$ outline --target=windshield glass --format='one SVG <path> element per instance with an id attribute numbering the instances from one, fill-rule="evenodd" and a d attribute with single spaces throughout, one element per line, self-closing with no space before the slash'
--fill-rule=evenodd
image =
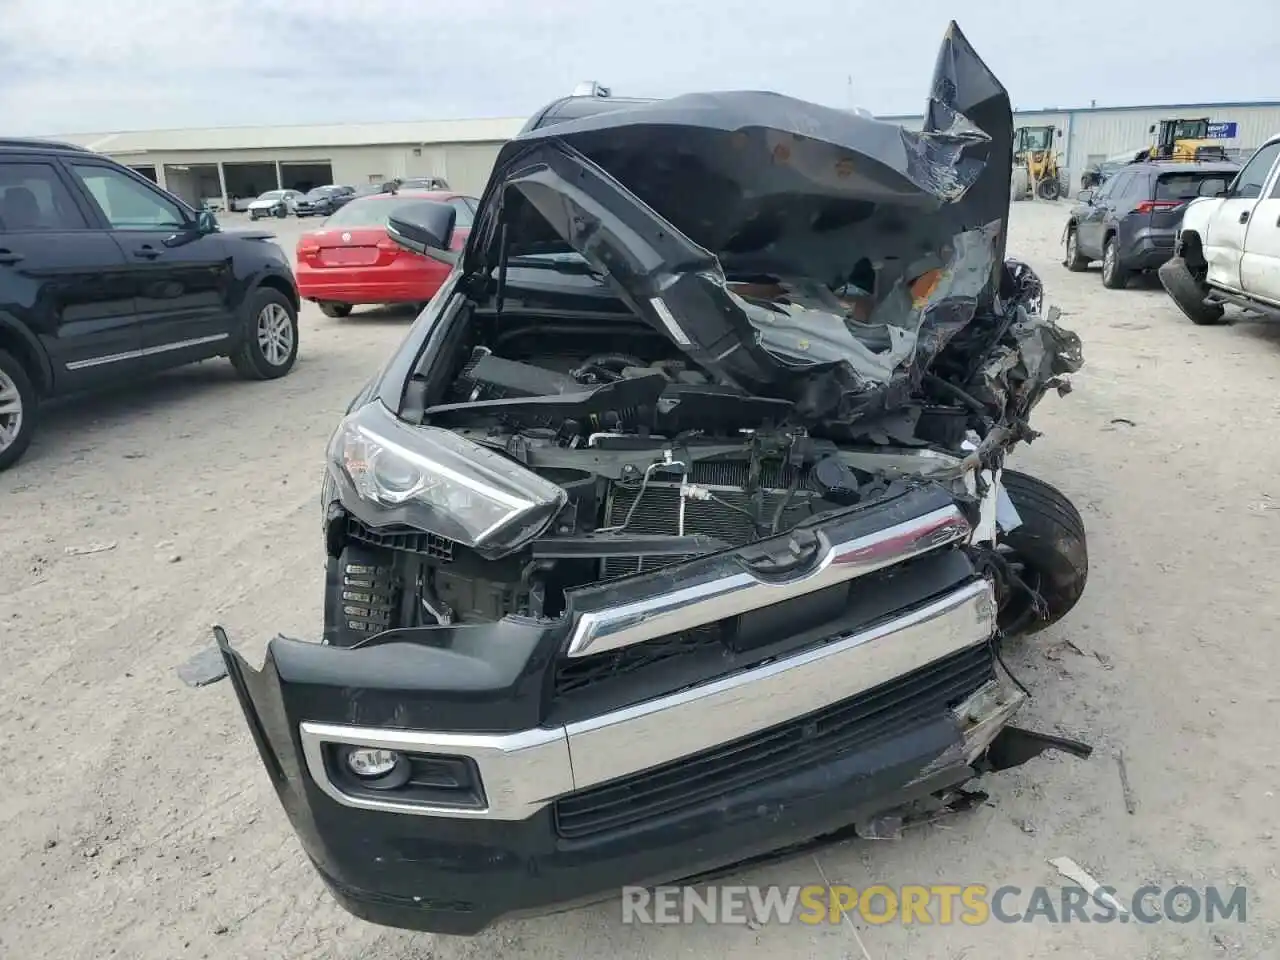
<path id="1" fill-rule="evenodd" d="M 1052 133 L 1051 128 L 1024 128 L 1023 135 L 1023 148 L 1035 151 L 1048 149 L 1051 145 Z"/>
<path id="2" fill-rule="evenodd" d="M 314 188 L 307 193 L 306 196 L 311 199 L 318 199 L 326 197 L 334 191 L 332 187 L 325 186 Z"/>
<path id="3" fill-rule="evenodd" d="M 1173 140 L 1188 139 L 1205 139 L 1208 131 L 1208 122 L 1200 118 L 1200 120 L 1183 120 L 1175 122 L 1173 126 Z"/>
<path id="4" fill-rule="evenodd" d="M 1169 201 L 1187 200 L 1202 196 L 1212 196 L 1225 191 L 1236 174 L 1228 172 L 1197 172 L 1190 173 L 1162 174 L 1157 182 L 1155 199 Z"/>
<path id="5" fill-rule="evenodd" d="M 256 198 L 259 200 L 269 200 L 278 198 L 285 195 L 285 191 L 281 190 L 271 190 L 263 193 Z"/>

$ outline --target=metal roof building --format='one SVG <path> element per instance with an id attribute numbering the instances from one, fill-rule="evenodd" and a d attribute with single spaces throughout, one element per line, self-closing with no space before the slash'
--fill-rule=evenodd
<path id="1" fill-rule="evenodd" d="M 1280 101 L 1246 101 L 1192 104 L 1119 106 L 1014 111 L 1014 127 L 1025 126 L 1053 125 L 1063 132 L 1058 147 L 1074 184 L 1078 182 L 1079 175 L 1088 165 L 1130 150 L 1135 151 L 1152 142 L 1150 127 L 1163 119 L 1208 117 L 1212 122 L 1226 125 L 1221 143 L 1230 155 L 1245 158 L 1273 134 L 1280 133 Z M 922 115 L 881 117 L 919 130 L 923 121 Z"/>
<path id="2" fill-rule="evenodd" d="M 304 190 L 328 183 L 359 185 L 384 182 L 396 177 L 443 176 L 455 190 L 475 195 L 483 188 L 500 145 L 520 130 L 525 118 L 363 124 L 210 128 L 65 135 L 59 139 L 76 143 L 130 165 L 188 201 L 198 205 L 207 200 L 229 205 L 236 198 L 247 200 L 267 190 L 284 187 Z"/>
<path id="3" fill-rule="evenodd" d="M 304 189 L 327 183 L 358 185 L 383 182 L 396 177 L 439 175 L 461 192 L 476 195 L 483 188 L 500 145 L 520 130 L 524 117 L 462 120 L 330 125 L 210 128 L 72 135 L 61 137 L 127 163 L 191 202 L 246 200 L 266 190 L 281 187 Z M 1224 125 L 1222 142 L 1227 151 L 1246 155 L 1280 128 L 1280 101 L 1215 103 L 1016 111 L 1015 126 L 1053 124 L 1062 132 L 1058 147 L 1074 184 L 1086 165 L 1151 143 L 1150 125 L 1169 117 L 1205 117 Z M 919 116 L 881 117 L 918 129 L 923 119 Z"/>

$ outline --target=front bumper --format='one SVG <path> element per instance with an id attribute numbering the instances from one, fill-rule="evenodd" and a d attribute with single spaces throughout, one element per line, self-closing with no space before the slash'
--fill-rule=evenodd
<path id="1" fill-rule="evenodd" d="M 786 639 L 699 661 L 704 678 L 638 697 L 646 681 L 627 678 L 628 699 L 611 701 L 607 683 L 567 702 L 551 695 L 553 670 L 563 663 L 619 655 L 653 640 L 653 629 L 683 629 L 694 606 L 672 605 L 670 576 L 661 572 L 617 582 L 562 623 L 519 621 L 389 631 L 359 647 L 339 648 L 276 638 L 261 671 L 255 671 L 218 635 L 237 696 L 279 797 L 310 858 L 342 905 L 365 920 L 408 928 L 468 935 L 507 915 L 539 913 L 613 896 L 620 886 L 688 878 L 810 841 L 875 814 L 963 782 L 1023 700 L 997 680 L 992 646 L 997 612 L 992 586 L 976 574 L 958 545 L 972 531 L 958 510 L 908 498 L 854 519 L 816 571 L 797 579 L 743 584 L 732 553 L 691 563 L 681 581 L 745 627 Z M 427 764 L 445 761 L 464 766 L 467 789 L 453 794 L 367 790 L 347 772 L 339 760 L 347 746 L 390 749 Z M 805 632 L 803 610 L 819 610 L 826 629 Z M 658 605 L 638 619 L 633 607 L 647 590 Z M 892 573 L 860 598 L 856 585 Z"/>

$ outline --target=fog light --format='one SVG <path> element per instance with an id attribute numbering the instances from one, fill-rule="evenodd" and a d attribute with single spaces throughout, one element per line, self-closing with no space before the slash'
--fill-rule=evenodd
<path id="1" fill-rule="evenodd" d="M 382 777 L 392 772 L 400 761 L 399 754 L 390 750 L 374 748 L 355 748 L 350 751 L 346 758 L 347 765 L 354 775 L 363 779 Z"/>

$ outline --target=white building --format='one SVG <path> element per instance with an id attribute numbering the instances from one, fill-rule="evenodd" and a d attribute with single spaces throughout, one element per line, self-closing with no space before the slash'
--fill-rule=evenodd
<path id="1" fill-rule="evenodd" d="M 1058 147 L 1074 184 L 1078 183 L 1080 173 L 1089 165 L 1130 150 L 1135 151 L 1152 143 L 1151 126 L 1164 119 L 1208 117 L 1211 122 L 1228 125 L 1222 132 L 1233 134 L 1220 140 L 1230 156 L 1246 157 L 1280 129 L 1280 100 L 1212 103 L 1015 111 L 1014 127 L 1054 125 L 1061 131 Z M 881 117 L 918 130 L 923 122 L 922 116 Z"/>
<path id="2" fill-rule="evenodd" d="M 285 126 L 166 130 L 62 136 L 62 140 L 73 142 L 129 165 L 195 205 L 207 199 L 226 203 L 232 198 L 252 197 L 270 189 L 282 187 L 305 190 L 323 184 L 379 184 L 394 178 L 434 175 L 445 178 L 453 189 L 476 196 L 486 182 L 499 147 L 522 127 L 524 118 L 309 126 Z"/>
<path id="3" fill-rule="evenodd" d="M 308 126 L 241 127 L 75 135 L 63 137 L 132 166 L 191 202 L 249 197 L 276 187 L 303 189 L 329 183 L 356 185 L 384 182 L 395 177 L 436 175 L 463 193 L 477 195 L 484 186 L 500 145 L 523 127 L 523 117 L 467 120 Z M 1223 146 L 1245 156 L 1280 128 L 1280 101 L 1017 111 L 1014 126 L 1054 124 L 1061 132 L 1059 147 L 1074 184 L 1087 164 L 1151 143 L 1150 127 L 1162 119 L 1206 117 L 1227 125 Z M 919 116 L 882 117 L 918 129 L 923 119 Z"/>

